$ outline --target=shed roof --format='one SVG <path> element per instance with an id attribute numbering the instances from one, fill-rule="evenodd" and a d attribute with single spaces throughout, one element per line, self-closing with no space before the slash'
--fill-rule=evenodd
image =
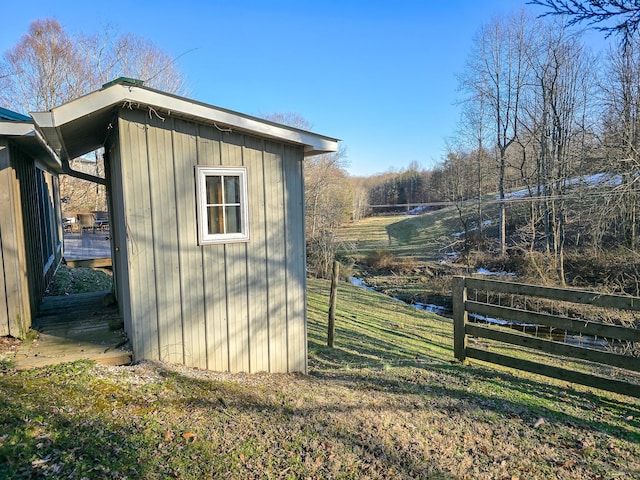
<path id="1" fill-rule="evenodd" d="M 173 115 L 192 120 L 216 125 L 222 128 L 227 128 L 304 146 L 305 156 L 337 151 L 337 139 L 283 125 L 153 89 L 123 79 L 117 82 L 107 84 L 101 89 L 45 112 L 31 113 L 36 125 L 57 155 L 63 160 L 72 159 L 103 146 L 115 119 L 118 109 L 125 108 L 147 108 L 150 114 L 160 116 Z"/>

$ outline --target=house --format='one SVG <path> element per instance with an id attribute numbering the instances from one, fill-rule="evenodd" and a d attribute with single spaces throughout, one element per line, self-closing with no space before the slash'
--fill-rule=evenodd
<path id="1" fill-rule="evenodd" d="M 41 300 L 43 293 L 62 257 L 62 233 L 60 223 L 60 209 L 57 172 L 61 166 L 38 138 L 31 118 L 0 107 L 0 336 L 23 338 L 31 324 L 31 319 Z"/>
<path id="2" fill-rule="evenodd" d="M 65 169 L 69 160 L 101 147 L 105 147 L 105 171 L 111 221 L 115 295 L 136 360 L 153 359 L 220 371 L 243 372 L 278 372 L 307 371 L 303 160 L 306 156 L 337 151 L 337 140 L 147 88 L 129 79 L 119 79 L 94 92 L 46 112 L 31 114 L 40 133 Z"/>

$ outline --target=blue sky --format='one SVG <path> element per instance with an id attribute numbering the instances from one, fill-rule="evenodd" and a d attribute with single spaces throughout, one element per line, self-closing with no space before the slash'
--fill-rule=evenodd
<path id="1" fill-rule="evenodd" d="M 444 155 L 446 141 L 455 131 L 459 113 L 456 75 L 462 72 L 475 34 L 481 26 L 497 15 L 506 14 L 523 7 L 538 13 L 539 9 L 519 0 L 395 1 L 376 1 L 324 0 L 320 2 L 279 0 L 263 1 L 176 0 L 87 2 L 35 0 L 7 2 L 3 7 L 3 26 L 0 30 L 0 52 L 4 52 L 17 43 L 33 19 L 54 17 L 71 33 L 95 33 L 106 27 L 147 37 L 174 56 L 182 55 L 180 64 L 188 79 L 191 98 L 252 115 L 279 112 L 294 112 L 309 120 L 315 132 L 342 139 L 347 150 L 348 170 L 352 175 L 367 175 L 404 168 L 413 161 L 426 168 L 433 166 Z"/>

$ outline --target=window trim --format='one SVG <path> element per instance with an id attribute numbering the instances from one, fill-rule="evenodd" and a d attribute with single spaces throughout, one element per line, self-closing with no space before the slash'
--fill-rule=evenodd
<path id="1" fill-rule="evenodd" d="M 196 190 L 198 245 L 219 244 L 249 241 L 249 218 L 247 178 L 247 169 L 244 167 L 224 167 L 196 166 Z M 208 233 L 208 222 L 206 192 L 206 178 L 209 176 L 230 176 L 239 177 L 241 218 L 240 220 L 241 228 L 241 232 L 237 233 L 224 233 L 212 234 Z"/>

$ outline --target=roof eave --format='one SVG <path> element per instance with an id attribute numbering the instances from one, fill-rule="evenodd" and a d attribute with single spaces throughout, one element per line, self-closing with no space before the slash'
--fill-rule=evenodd
<path id="1" fill-rule="evenodd" d="M 320 135 L 267 121 L 246 115 L 144 87 L 138 87 L 131 85 L 115 84 L 84 96 L 46 112 L 31 113 L 38 128 L 51 144 L 52 148 L 57 151 L 59 155 L 76 157 L 78 152 L 66 152 L 59 128 L 64 124 L 75 121 L 96 112 L 118 106 L 122 108 L 130 108 L 151 107 L 158 114 L 174 114 L 209 123 L 240 130 L 269 138 L 285 141 L 304 146 L 306 156 L 338 151 L 338 139 Z"/>
<path id="2" fill-rule="evenodd" d="M 28 153 L 43 163 L 52 170 L 57 172 L 61 172 L 62 166 L 60 160 L 55 153 L 50 148 L 35 128 L 34 123 L 30 120 L 29 122 L 23 121 L 0 121 L 0 135 L 11 138 L 27 149 Z"/>
<path id="3" fill-rule="evenodd" d="M 5 136 L 19 136 L 34 135 L 34 127 L 33 123 L 29 122 L 2 121 L 0 122 L 0 135 Z"/>

